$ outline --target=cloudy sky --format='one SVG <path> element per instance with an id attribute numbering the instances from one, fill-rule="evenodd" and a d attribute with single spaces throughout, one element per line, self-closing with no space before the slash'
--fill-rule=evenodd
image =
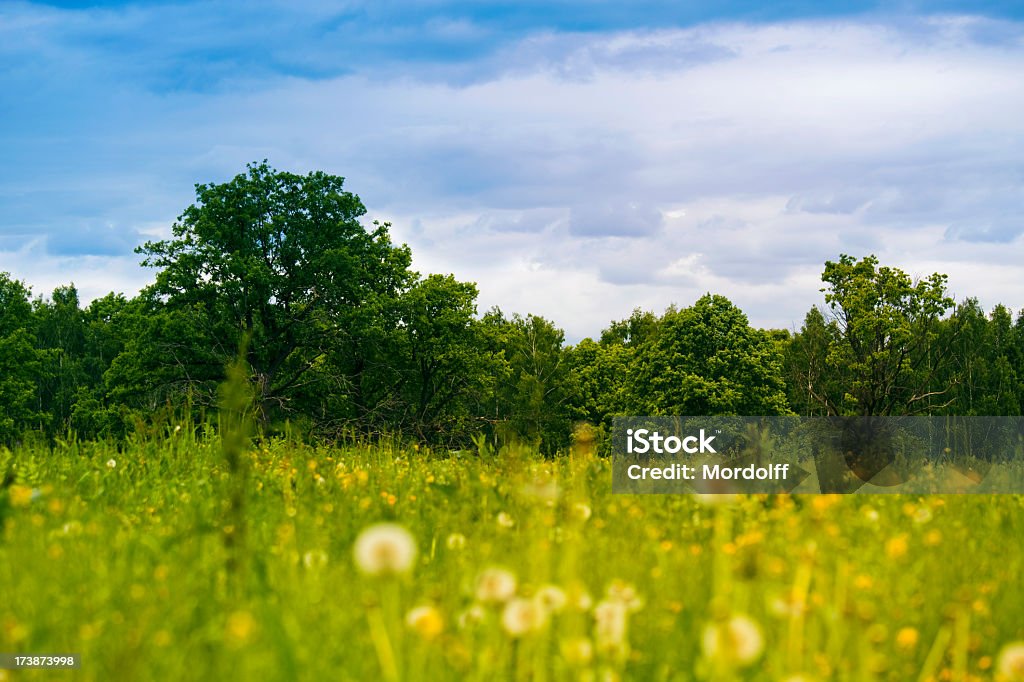
<path id="1" fill-rule="evenodd" d="M 392 221 L 395 240 L 410 244 L 418 271 L 451 273 L 480 285 L 480 307 L 549 316 L 575 341 L 640 308 L 660 310 L 672 302 L 685 306 L 707 291 L 728 295 L 757 325 L 793 328 L 820 299 L 822 263 L 841 254 L 870 254 L 919 276 L 947 272 L 954 295 L 1024 308 L 1024 7 L 1016 2 L 868 3 L 789 2 L 636 0 L 374 1 L 209 0 L 20 2 L 0 1 L 0 268 L 31 284 L 36 295 L 73 280 L 88 300 L 112 290 L 133 293 L 153 279 L 132 249 L 144 240 L 169 234 L 171 223 L 194 198 L 193 183 L 226 181 L 256 159 L 296 173 L 319 169 L 344 176 L 375 218 Z"/>

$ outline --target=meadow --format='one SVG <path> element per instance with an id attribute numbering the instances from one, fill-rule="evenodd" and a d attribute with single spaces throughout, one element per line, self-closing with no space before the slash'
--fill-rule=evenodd
<path id="1" fill-rule="evenodd" d="M 0 471 L 14 471 L 14 481 L 0 496 L 0 652 L 81 654 L 80 670 L 0 671 L 0 680 L 829 680 L 1024 680 L 1024 550 L 1024 501 L 1020 496 L 798 495 L 726 497 L 612 495 L 610 462 L 583 447 L 549 460 L 526 448 L 440 452 L 389 443 L 315 447 L 283 439 L 259 443 L 233 456 L 216 435 L 187 426 L 122 445 L 73 441 L 0 450 Z"/>

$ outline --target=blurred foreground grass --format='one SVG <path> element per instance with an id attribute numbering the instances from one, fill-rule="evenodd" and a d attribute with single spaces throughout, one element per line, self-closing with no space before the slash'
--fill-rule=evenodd
<path id="1" fill-rule="evenodd" d="M 385 446 L 318 449 L 281 441 L 262 446 L 229 467 L 217 439 L 198 438 L 187 429 L 122 450 L 94 442 L 0 452 L 0 471 L 14 470 L 17 481 L 0 495 L 0 653 L 81 653 L 83 666 L 77 671 L 0 671 L 0 679 L 149 680 L 557 680 L 567 679 L 710 680 L 991 680 L 1024 678 L 1024 653 L 1013 644 L 1024 639 L 1024 503 L 1020 496 L 753 496 L 729 501 L 688 496 L 627 496 L 610 494 L 610 462 L 583 453 L 550 461 L 515 449 L 493 457 L 451 456 Z M 352 550 L 368 527 L 358 555 Z"/>

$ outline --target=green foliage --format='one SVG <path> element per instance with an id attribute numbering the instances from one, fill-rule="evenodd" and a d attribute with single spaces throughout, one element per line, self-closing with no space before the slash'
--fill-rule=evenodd
<path id="1" fill-rule="evenodd" d="M 396 428 L 428 443 L 466 444 L 468 438 L 480 425 L 477 417 L 484 408 L 484 397 L 495 389 L 495 379 L 501 371 L 500 359 L 487 349 L 483 326 L 476 316 L 476 285 L 456 281 L 452 276 L 431 275 L 414 284 L 401 298 L 401 315 L 393 349 L 389 353 L 397 378 L 393 406 L 380 428 Z"/>
<path id="2" fill-rule="evenodd" d="M 573 390 L 571 401 L 575 417 L 593 425 L 602 425 L 610 429 L 612 416 L 626 414 L 632 393 L 629 377 L 636 348 L 620 343 L 598 343 L 586 338 L 569 350 L 570 380 Z"/>
<path id="3" fill-rule="evenodd" d="M 824 265 L 825 307 L 810 310 L 799 333 L 751 328 L 744 313 L 722 296 L 706 295 L 687 308 L 669 307 L 662 316 L 639 309 L 605 329 L 597 341 L 586 339 L 570 348 L 556 323 L 534 315 L 506 317 L 497 309 L 478 317 L 476 285 L 447 276 L 413 273 L 409 248 L 391 243 L 388 224 L 362 225 L 365 208 L 340 177 L 317 171 L 303 175 L 273 170 L 264 160 L 227 182 L 196 185 L 196 201 L 173 223 L 171 239 L 148 242 L 138 249 L 157 280 L 132 300 L 112 293 L 83 307 L 73 283 L 33 302 L 27 286 L 0 274 L 0 442 L 12 442 L 30 430 L 50 439 L 72 436 L 122 439 L 137 429 L 160 430 L 172 419 L 200 420 L 220 409 L 217 393 L 242 341 L 261 434 L 303 433 L 310 438 L 404 438 L 456 449 L 487 438 L 494 447 L 515 442 L 535 445 L 548 455 L 567 450 L 579 421 L 604 434 L 616 414 L 908 414 L 1018 415 L 1024 403 L 1024 317 L 997 305 L 989 316 L 970 298 L 956 309 L 940 273 L 914 283 L 902 270 L 845 255 Z"/>
<path id="4" fill-rule="evenodd" d="M 952 403 L 949 394 L 951 385 L 936 387 L 935 382 L 941 367 L 948 362 L 952 350 L 951 339 L 960 333 L 956 324 L 940 343 L 944 314 L 954 306 L 954 301 L 946 292 L 946 276 L 938 273 L 916 282 L 899 269 L 879 265 L 877 258 L 868 255 L 859 261 L 843 254 L 838 261 L 826 263 L 821 280 L 828 285 L 825 289 L 826 315 L 808 315 L 802 339 L 795 342 L 790 364 L 795 371 L 796 392 L 807 397 L 800 399 L 807 409 L 813 404 L 828 414 L 884 415 L 933 412 Z"/>
<path id="5" fill-rule="evenodd" d="M 36 394 L 37 385 L 43 376 L 44 354 L 35 349 L 35 333 L 36 321 L 33 315 L 29 289 L 20 282 L 9 277 L 8 273 L 0 273 L 0 443 L 10 442 L 24 430 L 44 426 L 49 416 L 39 409 Z"/>
<path id="6" fill-rule="evenodd" d="M 660 321 L 657 332 L 639 346 L 632 375 L 632 392 L 630 406 L 636 414 L 667 415 L 775 415 L 788 413 L 782 370 L 782 358 L 777 345 L 768 333 L 750 327 L 745 315 L 724 296 L 706 295 L 689 308 L 667 311 Z"/>
<path id="7" fill-rule="evenodd" d="M 50 415 L 49 434 L 62 435 L 72 431 L 83 437 L 108 436 L 123 436 L 125 432 L 124 406 L 109 399 L 103 377 L 114 360 L 125 347 L 125 311 L 130 305 L 123 295 L 110 294 L 95 300 L 85 309 L 81 309 L 77 289 L 73 285 L 56 288 L 49 300 L 37 300 L 34 307 L 37 331 L 36 344 L 44 361 L 43 372 L 37 387 L 39 405 Z"/>
<path id="8" fill-rule="evenodd" d="M 1015 363 L 1015 336 L 1010 313 L 1004 306 L 996 306 L 988 317 L 975 299 L 969 299 L 956 308 L 952 316 L 941 325 L 937 343 L 949 348 L 948 359 L 938 367 L 934 384 L 937 390 L 944 387 L 948 413 L 968 415 L 1020 415 L 1019 389 L 1021 385 L 1021 365 Z"/>
<path id="9" fill-rule="evenodd" d="M 343 190 L 343 178 L 316 171 L 303 176 L 273 170 L 265 163 L 249 165 L 248 172 L 222 184 L 196 185 L 197 202 L 185 210 L 173 227 L 173 239 L 147 243 L 138 250 L 146 257 L 142 264 L 159 269 L 149 297 L 151 321 L 141 328 L 146 348 L 136 348 L 131 363 L 138 367 L 128 383 L 159 371 L 147 388 L 158 397 L 170 390 L 188 389 L 200 395 L 199 401 L 213 402 L 214 390 L 242 337 L 250 339 L 247 356 L 263 421 L 275 413 L 288 414 L 316 401 L 325 384 L 359 383 L 366 366 L 369 343 L 379 336 L 375 327 L 395 317 L 399 295 L 411 280 L 409 249 L 391 245 L 386 224 L 366 230 L 358 220 L 366 211 L 357 196 Z M 354 392 L 355 410 L 367 409 Z"/>
<path id="10" fill-rule="evenodd" d="M 494 309 L 486 314 L 483 321 L 493 348 L 504 361 L 505 374 L 496 384 L 489 413 L 498 426 L 498 437 L 536 445 L 549 455 L 568 447 L 573 413 L 570 402 L 575 387 L 571 382 L 568 352 L 564 346 L 564 332 L 550 321 L 535 315 L 505 317 L 500 310 Z"/>

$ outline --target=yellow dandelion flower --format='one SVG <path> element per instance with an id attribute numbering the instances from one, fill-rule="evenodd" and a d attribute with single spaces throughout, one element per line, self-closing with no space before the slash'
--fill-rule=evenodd
<path id="1" fill-rule="evenodd" d="M 502 612 L 501 623 L 504 630 L 512 637 L 517 638 L 542 629 L 547 622 L 547 614 L 542 605 L 535 601 L 519 598 L 509 600 Z"/>
<path id="2" fill-rule="evenodd" d="M 568 605 L 572 608 L 581 611 L 587 611 L 593 606 L 593 600 L 591 596 L 584 586 L 577 582 L 572 584 L 568 587 L 567 594 Z"/>
<path id="3" fill-rule="evenodd" d="M 891 559 L 899 559 L 905 556 L 908 550 L 908 546 L 907 537 L 904 535 L 900 535 L 889 539 L 886 544 L 885 549 L 887 556 Z"/>
<path id="4" fill-rule="evenodd" d="M 744 615 L 735 615 L 725 621 L 708 625 L 704 632 L 702 642 L 705 655 L 710 659 L 715 659 L 741 666 L 749 665 L 758 659 L 764 650 L 764 640 L 760 628 L 756 622 Z"/>
<path id="5" fill-rule="evenodd" d="M 31 488 L 21 485 L 14 485 L 9 488 L 9 496 L 10 504 L 14 507 L 26 507 L 31 503 L 33 496 L 33 492 Z"/>
<path id="6" fill-rule="evenodd" d="M 406 625 L 418 635 L 426 640 L 433 639 L 442 633 L 444 629 L 444 621 L 440 612 L 432 606 L 424 605 L 411 609 L 406 616 Z"/>
<path id="7" fill-rule="evenodd" d="M 226 629 L 226 638 L 229 643 L 238 646 L 242 645 L 249 641 L 256 627 L 256 621 L 250 612 L 242 610 L 231 613 L 227 620 Z"/>
<path id="8" fill-rule="evenodd" d="M 415 541 L 409 531 L 397 524 L 381 523 L 365 529 L 356 540 L 353 551 L 356 565 L 364 573 L 368 575 L 398 574 L 407 572 L 412 568 L 417 553 Z"/>
<path id="9" fill-rule="evenodd" d="M 917 646 L 919 639 L 919 633 L 914 627 L 904 627 L 899 630 L 896 636 L 896 644 L 898 648 L 907 651 L 913 650 Z"/>
<path id="10" fill-rule="evenodd" d="M 839 502 L 839 495 L 829 494 L 820 495 L 814 496 L 812 500 L 812 506 L 814 510 L 821 512 L 830 508 Z"/>
<path id="11" fill-rule="evenodd" d="M 589 664 L 593 658 L 594 648 L 590 640 L 584 637 L 578 637 L 563 642 L 560 648 L 564 659 L 571 665 L 576 666 L 585 666 Z"/>
<path id="12" fill-rule="evenodd" d="M 508 601 L 515 595 L 517 584 L 515 575 L 509 571 L 501 568 L 489 568 L 482 572 L 477 579 L 476 592 L 477 600 L 484 603 L 499 603 Z"/>
<path id="13" fill-rule="evenodd" d="M 1005 645 L 999 653 L 996 670 L 1002 679 L 1013 682 L 1024 681 L 1024 642 L 1019 641 Z"/>

